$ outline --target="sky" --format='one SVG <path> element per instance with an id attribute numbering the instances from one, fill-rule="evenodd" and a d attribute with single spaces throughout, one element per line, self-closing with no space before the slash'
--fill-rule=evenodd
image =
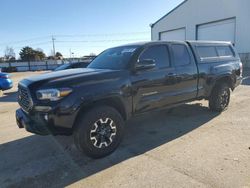
<path id="1" fill-rule="evenodd" d="M 0 57 L 4 55 L 4 52 L 7 46 L 14 48 L 16 55 L 18 59 L 20 49 L 25 46 L 29 46 L 35 49 L 39 48 L 43 50 L 46 55 L 51 55 L 52 51 L 52 35 L 55 40 L 55 50 L 61 52 L 66 57 L 72 56 L 79 57 L 93 53 L 97 54 L 108 48 L 124 44 L 140 41 L 148 41 L 151 39 L 150 24 L 156 21 L 183 1 L 184 0 L 159 0 L 155 1 L 149 0 L 39 0 L 0 0 Z"/>

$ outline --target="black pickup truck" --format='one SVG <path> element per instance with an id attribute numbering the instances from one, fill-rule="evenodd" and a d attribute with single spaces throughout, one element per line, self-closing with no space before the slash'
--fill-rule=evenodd
<path id="1" fill-rule="evenodd" d="M 77 148 L 89 156 L 95 158 L 103 157 L 114 151 L 122 140 L 125 122 L 132 116 L 154 110 L 168 108 L 191 101 L 204 99 L 209 100 L 209 109 L 220 112 L 227 108 L 230 100 L 230 94 L 242 81 L 242 64 L 239 57 L 231 43 L 223 42 L 204 42 L 192 41 L 182 42 L 174 41 L 172 42 L 152 42 L 131 44 L 108 49 L 95 58 L 87 68 L 73 69 L 49 73 L 25 79 L 19 82 L 18 89 L 18 101 L 21 108 L 16 111 L 16 118 L 19 128 L 24 128 L 30 132 L 42 135 L 73 135 Z"/>

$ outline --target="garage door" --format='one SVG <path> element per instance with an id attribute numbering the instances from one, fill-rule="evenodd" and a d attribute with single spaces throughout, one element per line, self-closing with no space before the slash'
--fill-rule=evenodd
<path id="1" fill-rule="evenodd" d="M 183 29 L 178 29 L 169 31 L 161 32 L 160 35 L 160 40 L 166 41 L 175 40 L 179 40 L 183 41 L 186 40 L 186 33 L 185 28 L 181 28 Z"/>
<path id="2" fill-rule="evenodd" d="M 200 40 L 208 40 L 225 41 L 230 41 L 233 43 L 235 43 L 235 28 L 236 20 L 234 19 L 229 19 L 227 20 L 214 22 L 212 23 L 199 25 L 197 28 L 197 39 Z"/>

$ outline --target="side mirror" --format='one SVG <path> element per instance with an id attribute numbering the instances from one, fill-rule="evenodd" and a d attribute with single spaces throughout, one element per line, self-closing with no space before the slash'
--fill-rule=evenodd
<path id="1" fill-rule="evenodd" d="M 155 60 L 151 59 L 144 59 L 139 61 L 138 61 L 136 65 L 136 68 L 134 69 L 139 70 L 147 70 L 152 69 L 156 67 Z"/>

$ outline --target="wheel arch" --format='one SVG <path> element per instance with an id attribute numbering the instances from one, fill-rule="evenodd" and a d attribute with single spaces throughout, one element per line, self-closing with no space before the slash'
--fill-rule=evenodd
<path id="1" fill-rule="evenodd" d="M 233 90 L 234 88 L 234 84 L 235 80 L 232 75 L 224 75 L 220 77 L 216 80 L 216 81 L 214 86 L 218 84 L 225 83 Z"/>
<path id="2" fill-rule="evenodd" d="M 101 105 L 112 107 L 118 111 L 121 115 L 124 120 L 127 120 L 129 117 L 130 116 L 127 110 L 126 111 L 125 102 L 120 98 L 122 97 L 116 96 L 110 96 L 112 97 L 107 97 L 95 100 L 95 101 L 88 102 L 87 104 L 82 104 L 79 109 L 77 113 L 77 114 L 73 127 L 74 130 L 75 125 L 79 118 L 83 115 L 88 111 L 93 108 L 99 106 L 103 106 Z"/>
<path id="3" fill-rule="evenodd" d="M 236 80 L 235 79 L 233 75 L 231 74 L 223 74 L 225 75 L 218 76 L 215 80 L 213 84 L 209 93 L 209 97 L 210 96 L 212 92 L 219 84 L 226 83 L 232 91 L 235 89 L 234 84 Z"/>

